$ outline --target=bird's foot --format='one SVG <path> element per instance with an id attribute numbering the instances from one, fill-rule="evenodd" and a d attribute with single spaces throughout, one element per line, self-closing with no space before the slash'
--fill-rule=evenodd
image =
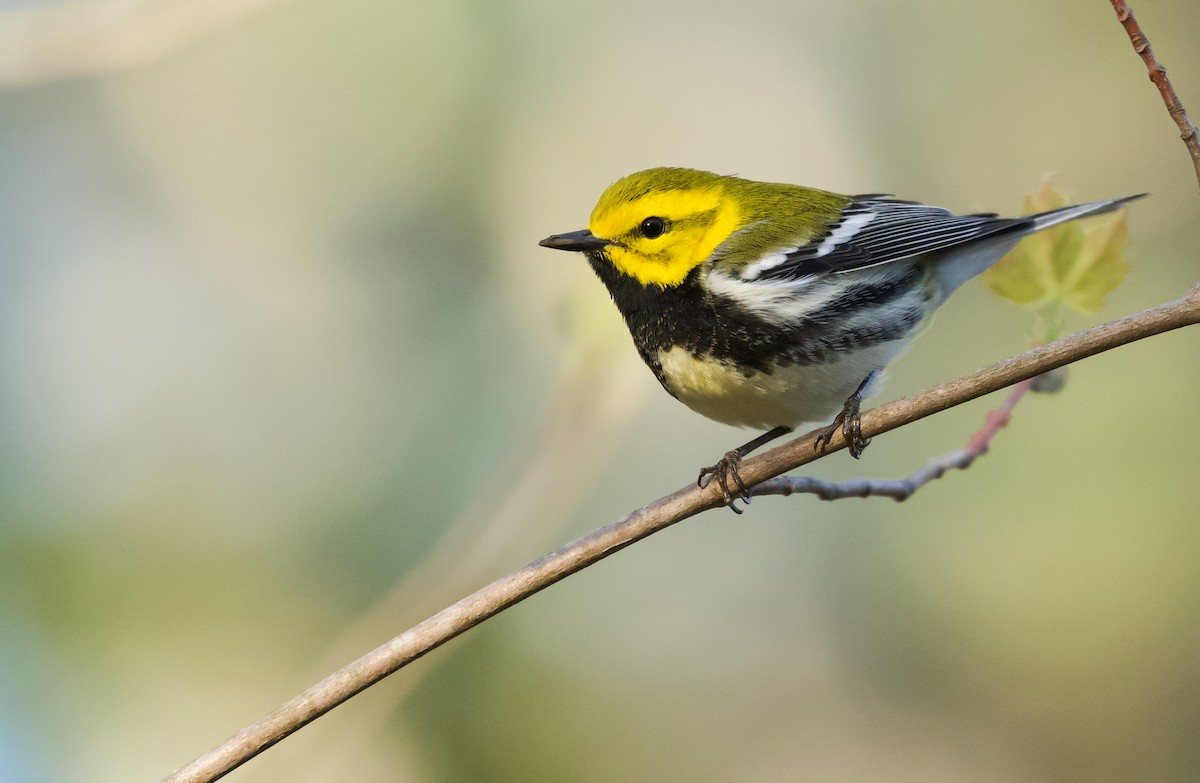
<path id="1" fill-rule="evenodd" d="M 702 468 L 696 484 L 703 489 L 715 480 L 720 488 L 726 505 L 738 515 L 743 511 L 736 506 L 736 501 L 740 499 L 748 505 L 751 500 L 751 491 L 741 478 L 738 471 L 738 466 L 743 456 L 742 449 L 735 449 L 727 452 L 715 465 Z M 731 485 L 737 489 L 731 489 Z"/>
<path id="2" fill-rule="evenodd" d="M 840 427 L 843 433 L 847 448 L 853 458 L 859 459 L 870 441 L 862 436 L 860 408 L 861 404 L 861 394 L 857 392 L 846 400 L 842 411 L 838 413 L 831 424 L 819 435 L 814 444 L 814 449 L 824 451 Z"/>

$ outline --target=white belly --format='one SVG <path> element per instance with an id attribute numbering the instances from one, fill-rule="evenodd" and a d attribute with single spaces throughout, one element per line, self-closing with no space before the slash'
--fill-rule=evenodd
<path id="1" fill-rule="evenodd" d="M 803 423 L 816 424 L 829 423 L 842 408 L 846 400 L 874 369 L 882 368 L 900 353 L 909 340 L 901 339 L 858 350 L 835 362 L 805 365 L 795 364 L 777 369 L 771 373 L 756 372 L 748 376 L 734 366 L 707 359 L 698 359 L 680 346 L 659 353 L 659 359 L 670 390 L 679 400 L 695 411 L 722 423 L 765 430 L 779 426 L 794 428 Z M 872 384 L 872 391 L 879 391 L 880 383 Z"/>

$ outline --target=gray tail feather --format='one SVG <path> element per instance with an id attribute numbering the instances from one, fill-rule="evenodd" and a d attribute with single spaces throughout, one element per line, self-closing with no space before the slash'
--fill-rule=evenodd
<path id="1" fill-rule="evenodd" d="M 1125 204 L 1149 194 L 1144 193 L 1125 197 L 1069 206 L 1014 220 L 1013 230 L 996 235 L 994 239 L 982 241 L 972 248 L 967 248 L 955 254 L 953 263 L 939 264 L 937 268 L 940 292 L 940 301 L 944 301 L 956 289 L 968 280 L 991 266 L 1008 252 L 1025 236 L 1049 227 L 1080 218 L 1110 212 L 1120 208 Z"/>
<path id="2" fill-rule="evenodd" d="M 1142 193 L 1129 196 L 1075 205 L 1056 209 L 1030 216 L 1034 223 L 1034 231 L 1040 230 L 1069 221 L 1088 216 L 1101 214 L 1113 211 L 1120 208 L 1129 202 L 1144 197 L 1148 193 Z"/>

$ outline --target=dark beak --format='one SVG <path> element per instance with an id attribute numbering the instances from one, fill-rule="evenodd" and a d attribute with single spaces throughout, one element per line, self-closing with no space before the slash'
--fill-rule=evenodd
<path id="1" fill-rule="evenodd" d="M 550 236 L 540 241 L 538 245 L 548 248 L 569 251 L 583 252 L 600 250 L 612 244 L 610 241 L 593 236 L 591 232 L 586 229 L 567 233 Z"/>

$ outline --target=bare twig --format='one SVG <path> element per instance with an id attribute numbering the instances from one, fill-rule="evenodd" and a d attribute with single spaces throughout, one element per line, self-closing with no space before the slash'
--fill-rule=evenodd
<path id="1" fill-rule="evenodd" d="M 1146 65 L 1150 79 L 1158 89 L 1169 112 L 1179 128 L 1181 137 L 1186 145 L 1193 162 L 1198 184 L 1200 184 L 1200 133 L 1190 120 L 1184 107 L 1173 87 L 1162 64 L 1158 61 L 1151 48 L 1150 44 L 1125 0 L 1110 0 L 1118 19 L 1125 29 L 1135 50 L 1140 56 Z"/>
<path id="2" fill-rule="evenodd" d="M 334 673 L 267 716 L 238 732 L 213 750 L 163 779 L 167 783 L 197 783 L 215 780 L 383 678 L 485 620 L 574 573 L 646 537 L 688 517 L 723 505 L 720 489 L 714 483 L 703 489 L 689 485 L 558 549 L 462 599 Z M 869 438 L 1078 360 L 1144 338 L 1200 322 L 1200 284 L 1183 298 L 1070 336 L 1019 355 L 959 379 L 865 413 L 862 420 L 863 434 Z M 817 430 L 745 462 L 741 468 L 742 479 L 752 486 L 823 456 L 814 450 Z M 827 453 L 846 447 L 839 432 L 828 445 Z"/>
<path id="3" fill-rule="evenodd" d="M 991 441 L 1010 421 L 1012 412 L 1020 400 L 1034 387 L 1036 379 L 1027 379 L 1015 385 L 1000 406 L 987 414 L 984 426 L 971 436 L 966 446 L 930 460 L 922 467 L 904 479 L 868 479 L 860 478 L 839 482 L 833 482 L 812 477 L 777 476 L 758 485 L 754 491 L 755 496 L 771 495 L 814 494 L 820 499 L 828 501 L 849 498 L 888 497 L 898 502 L 906 500 L 924 485 L 938 479 L 951 470 L 965 470 L 979 457 L 987 453 Z"/>

